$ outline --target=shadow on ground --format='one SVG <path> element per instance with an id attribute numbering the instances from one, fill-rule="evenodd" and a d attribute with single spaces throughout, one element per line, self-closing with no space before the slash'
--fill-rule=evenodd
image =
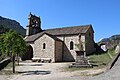
<path id="1" fill-rule="evenodd" d="M 38 70 L 34 71 L 29 71 L 17 72 L 19 73 L 23 73 L 25 75 L 46 75 L 51 73 L 51 71 L 41 71 Z"/>
<path id="2" fill-rule="evenodd" d="M 32 64 L 29 66 L 42 66 L 42 64 Z"/>
<path id="3" fill-rule="evenodd" d="M 42 64 L 21 64 L 21 66 L 42 66 Z"/>

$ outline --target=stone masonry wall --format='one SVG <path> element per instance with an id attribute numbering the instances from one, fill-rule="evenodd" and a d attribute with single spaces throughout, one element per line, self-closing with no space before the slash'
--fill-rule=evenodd
<path id="1" fill-rule="evenodd" d="M 39 58 L 50 58 L 54 61 L 52 62 L 57 61 L 75 61 L 76 59 L 76 52 L 74 52 L 79 50 L 79 48 L 75 45 L 78 44 L 79 44 L 79 35 L 59 36 L 56 37 L 58 38 L 64 42 L 65 43 L 59 42 L 61 41 L 56 41 L 52 38 L 45 34 L 43 36 L 37 39 L 34 43 L 33 45 L 32 43 L 33 51 L 33 56 Z M 94 52 L 95 48 L 94 50 L 94 43 L 93 34 L 91 30 L 89 30 L 86 34 L 82 34 L 81 37 L 81 39 L 80 39 L 82 43 L 83 47 L 83 50 L 85 50 L 87 54 L 92 53 L 90 52 Z M 70 50 L 70 42 L 73 41 L 73 50 Z M 47 48 L 43 49 L 43 43 L 47 44 L 46 45 L 46 47 Z"/>
<path id="2" fill-rule="evenodd" d="M 61 41 L 55 41 L 55 47 L 56 45 L 55 50 L 55 61 L 62 61 L 62 46 L 63 42 Z"/>
<path id="3" fill-rule="evenodd" d="M 94 44 L 94 35 L 90 29 L 86 32 L 86 37 L 85 38 L 86 46 L 85 44 L 86 48 L 86 54 L 89 54 L 95 51 Z"/>
<path id="4" fill-rule="evenodd" d="M 55 60 L 54 56 L 55 50 L 55 43 L 54 39 L 53 39 L 47 35 L 45 33 L 43 36 L 38 39 L 34 42 L 34 57 L 41 58 L 51 58 L 54 63 Z M 44 50 L 43 48 L 43 44 L 45 43 L 46 45 Z"/>
<path id="5" fill-rule="evenodd" d="M 63 49 L 64 47 L 63 52 L 63 61 L 75 61 L 76 57 L 76 52 L 74 51 L 79 50 L 77 46 L 75 45 L 78 44 L 79 44 L 79 36 L 77 35 L 72 35 L 70 36 L 63 36 L 59 37 L 61 36 L 57 37 L 62 40 L 63 42 L 64 40 L 64 44 Z M 70 43 L 72 40 L 74 44 L 73 45 L 73 50 L 70 50 Z"/>

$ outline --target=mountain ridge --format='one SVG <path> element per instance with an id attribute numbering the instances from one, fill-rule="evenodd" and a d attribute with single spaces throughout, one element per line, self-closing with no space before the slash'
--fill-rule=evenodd
<path id="1" fill-rule="evenodd" d="M 97 43 L 99 44 L 103 43 L 106 44 L 107 48 L 109 48 L 117 46 L 120 42 L 120 34 L 115 34 L 117 35 L 112 35 L 112 36 L 108 38 L 104 38 L 100 41 Z"/>
<path id="2" fill-rule="evenodd" d="M 5 18 L 5 17 L 0 16 L 0 26 L 1 27 L 0 30 L 12 29 L 24 36 L 25 36 L 25 31 L 27 31 L 23 28 L 23 26 L 21 26 L 19 22 L 16 21 L 16 20 L 12 20 L 13 19 Z M 2 31 L 0 31 L 2 33 Z M 4 28 L 4 29 L 1 28 Z M 4 32 L 4 31 L 3 31 Z"/>

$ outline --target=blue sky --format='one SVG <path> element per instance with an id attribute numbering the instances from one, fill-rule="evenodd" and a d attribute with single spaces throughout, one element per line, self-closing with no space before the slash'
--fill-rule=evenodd
<path id="1" fill-rule="evenodd" d="M 72 26 L 83 25 L 92 24 L 93 28 L 95 32 L 95 41 L 97 42 L 102 38 L 109 37 L 114 34 L 120 34 L 120 0 L 0 0 L 0 16 L 16 20 L 25 28 L 26 28 L 27 23 L 27 19 L 29 12 L 31 12 L 36 15 L 41 17 L 42 25 L 42 29 L 54 28 Z"/>

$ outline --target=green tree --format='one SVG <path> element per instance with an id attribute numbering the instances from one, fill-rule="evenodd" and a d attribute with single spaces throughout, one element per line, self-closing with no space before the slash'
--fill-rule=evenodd
<path id="1" fill-rule="evenodd" d="M 17 32 L 10 30 L 11 31 L 4 33 L 6 34 L 2 34 L 0 38 L 0 47 L 2 54 L 6 54 L 6 55 L 11 57 L 13 64 L 13 73 L 15 73 L 15 57 L 20 55 L 23 54 L 26 49 L 26 44 L 22 37 L 23 36 L 20 36 Z M 19 60 L 18 61 L 19 63 Z"/>
<path id="2" fill-rule="evenodd" d="M 22 36 L 18 35 L 15 42 L 15 46 L 13 47 L 14 49 L 13 48 L 15 55 L 16 53 L 17 57 L 18 64 L 19 66 L 19 56 L 21 56 L 25 53 L 26 49 L 26 45 L 25 41 L 24 41 Z"/>

